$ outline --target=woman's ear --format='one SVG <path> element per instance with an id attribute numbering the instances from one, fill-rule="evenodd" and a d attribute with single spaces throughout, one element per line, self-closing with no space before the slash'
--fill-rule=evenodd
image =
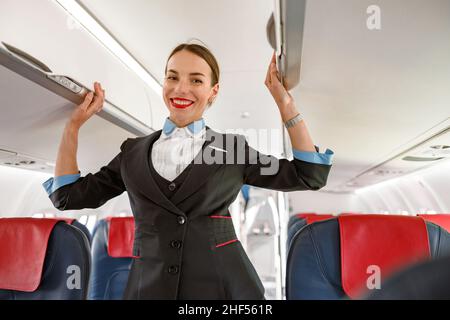
<path id="1" fill-rule="evenodd" d="M 219 91 L 219 83 L 216 83 L 213 87 L 212 89 L 213 93 L 214 98 L 216 95 L 217 97 L 217 95 Z"/>
<path id="2" fill-rule="evenodd" d="M 211 97 L 208 100 L 208 104 L 211 105 L 215 100 L 218 94 L 219 90 L 219 85 L 218 83 L 214 85 L 212 89 L 213 93 Z"/>

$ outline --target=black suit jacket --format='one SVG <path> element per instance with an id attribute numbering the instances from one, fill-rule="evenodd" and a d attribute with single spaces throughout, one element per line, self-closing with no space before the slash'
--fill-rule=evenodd
<path id="1" fill-rule="evenodd" d="M 265 289 L 239 241 L 232 241 L 232 223 L 227 209 L 237 196 L 243 184 L 282 191 L 317 190 L 325 186 L 331 165 L 315 164 L 295 159 L 291 161 L 262 154 L 249 147 L 243 135 L 221 134 L 206 127 L 206 141 L 194 160 L 194 164 L 184 182 L 169 201 L 162 193 L 152 176 L 149 169 L 150 146 L 161 135 L 161 130 L 144 137 L 128 139 L 121 145 L 121 152 L 107 165 L 94 174 L 90 173 L 73 183 L 58 189 L 49 196 L 55 207 L 61 210 L 68 210 L 98 207 L 127 190 L 135 222 L 134 255 L 139 256 L 133 262 L 125 294 L 126 299 L 263 299 Z M 172 245 L 174 240 L 179 241 L 177 246 Z"/>

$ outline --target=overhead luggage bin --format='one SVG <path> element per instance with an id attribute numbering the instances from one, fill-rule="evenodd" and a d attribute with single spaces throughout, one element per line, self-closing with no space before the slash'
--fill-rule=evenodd
<path id="1" fill-rule="evenodd" d="M 65 75 L 54 74 L 44 63 L 19 49 L 1 41 L 0 48 L 0 64 L 15 73 L 33 82 L 43 88 L 38 90 L 42 90 L 46 89 L 61 97 L 61 103 L 73 102 L 76 105 L 81 104 L 86 94 L 90 89 L 78 82 Z M 115 105 L 106 98 L 104 105 L 101 111 L 97 115 L 138 136 L 150 134 L 153 130 L 147 125 Z M 18 86 L 16 92 L 22 92 L 22 87 Z M 1 75 L 6 77 L 6 74 L 3 70 Z M 8 81 L 8 77 L 3 80 Z"/>
<path id="2" fill-rule="evenodd" d="M 123 62 L 86 28 L 76 21 L 74 17 L 56 1 L 43 1 L 39 3 L 32 1 L 21 1 L 5 0 L 0 2 L 0 42 L 8 44 L 44 63 L 48 68 L 46 72 L 52 71 L 53 78 L 48 78 L 49 83 L 60 84 L 63 90 L 66 84 L 73 89 L 75 85 L 92 89 L 95 81 L 100 82 L 106 91 L 107 102 L 100 116 L 137 135 L 144 135 L 151 132 L 152 124 L 151 102 L 146 92 L 146 85 L 140 77 L 126 66 Z M 68 100 L 74 103 L 79 103 L 79 99 Z"/>
<path id="3" fill-rule="evenodd" d="M 301 58 L 302 52 L 303 34 L 306 5 L 306 0 L 274 0 L 274 7 L 275 9 L 268 22 L 267 27 L 267 36 L 269 42 L 276 52 L 278 69 L 282 77 L 282 82 L 289 91 L 297 86 L 300 80 Z"/>
<path id="4" fill-rule="evenodd" d="M 64 77 L 55 80 L 55 76 L 45 64 L 18 51 L 2 44 L 0 48 L 0 127 L 0 164 L 3 165 L 49 173 L 53 173 L 59 143 L 66 123 L 86 88 L 80 84 Z M 80 152 L 78 156 L 80 167 L 89 172 L 98 169 L 101 164 L 109 161 L 118 153 L 120 144 L 127 138 L 152 132 L 150 128 L 109 103 L 105 102 L 103 110 L 92 117 L 81 129 L 79 139 L 79 146 Z"/>

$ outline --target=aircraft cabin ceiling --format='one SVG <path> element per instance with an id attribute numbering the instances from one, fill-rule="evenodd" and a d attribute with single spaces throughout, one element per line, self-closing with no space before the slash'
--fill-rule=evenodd
<path id="1" fill-rule="evenodd" d="M 321 153 L 328 147 L 335 152 L 334 163 L 325 191 L 341 191 L 346 182 L 432 135 L 447 125 L 450 114 L 450 1 L 446 0 L 376 0 L 307 0 L 302 50 L 302 64 L 300 84 L 291 91 L 296 101 L 299 111 L 303 114 L 315 144 L 321 147 Z M 266 25 L 275 4 L 270 0 L 150 0 L 79 0 L 81 4 L 162 84 L 167 56 L 176 45 L 194 37 L 203 41 L 215 53 L 221 68 L 221 82 L 219 97 L 206 115 L 208 125 L 219 130 L 244 128 L 277 129 L 281 127 L 278 109 L 264 83 L 266 72 L 273 51 L 266 37 Z M 374 4 L 380 7 L 381 30 L 369 30 L 366 24 L 368 17 L 367 8 Z M 163 119 L 153 119 L 155 128 Z M 242 117 L 242 112 L 248 112 L 250 117 Z M 161 100 L 160 111 L 165 108 Z"/>
<path id="2" fill-rule="evenodd" d="M 307 0 L 303 41 L 302 64 L 300 83 L 292 92 L 298 107 L 305 117 L 314 142 L 324 150 L 329 147 L 335 151 L 334 166 L 330 174 L 328 184 L 323 190 L 340 190 L 342 185 L 359 174 L 404 151 L 408 143 L 417 143 L 434 133 L 433 129 L 450 118 L 450 0 L 369 1 L 365 0 Z M 210 126 L 224 130 L 230 128 L 280 128 L 277 108 L 263 82 L 272 51 L 265 33 L 266 24 L 273 9 L 273 1 L 250 0 L 194 1 L 174 0 L 166 1 L 81 0 L 84 5 L 158 80 L 162 81 L 165 63 L 170 50 L 179 43 L 195 37 L 206 43 L 216 54 L 222 70 L 221 91 L 215 104 L 206 116 Z M 366 24 L 368 17 L 367 8 L 374 3 L 380 7 L 381 30 L 369 30 Z M 249 118 L 240 117 L 243 110 L 251 113 Z"/>

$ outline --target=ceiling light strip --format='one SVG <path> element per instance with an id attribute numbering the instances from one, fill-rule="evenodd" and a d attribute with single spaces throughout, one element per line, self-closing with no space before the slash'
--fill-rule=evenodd
<path id="1" fill-rule="evenodd" d="M 128 53 L 98 22 L 75 0 L 56 0 L 73 18 L 95 37 L 123 63 L 140 77 L 158 96 L 162 98 L 162 88 L 159 82 L 144 68 L 137 62 L 135 58 Z"/>

